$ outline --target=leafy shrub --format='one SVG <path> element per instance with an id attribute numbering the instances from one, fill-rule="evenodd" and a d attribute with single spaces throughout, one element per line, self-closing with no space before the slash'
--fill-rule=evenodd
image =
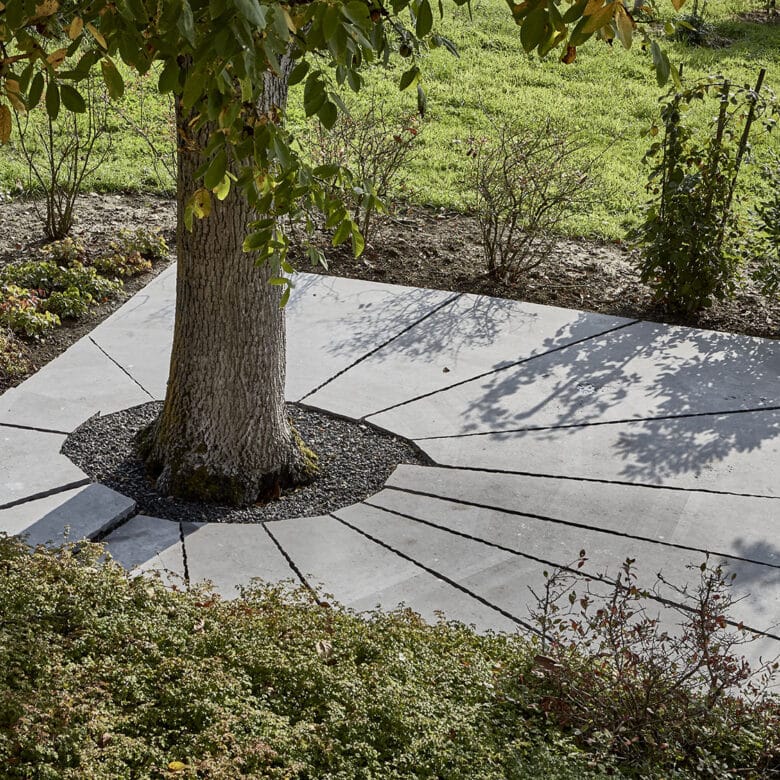
<path id="1" fill-rule="evenodd" d="M 13 379 L 23 375 L 32 368 L 27 354 L 24 345 L 15 338 L 11 330 L 0 327 L 0 377 Z"/>
<path id="2" fill-rule="evenodd" d="M 67 265 L 83 259 L 86 253 L 86 247 L 80 239 L 75 239 L 71 237 L 67 237 L 61 240 L 54 241 L 44 246 L 40 250 L 45 259 L 59 265 Z"/>
<path id="3" fill-rule="evenodd" d="M 126 254 L 116 253 L 95 258 L 91 264 L 100 274 L 107 277 L 122 278 L 135 276 L 150 271 L 152 267 L 152 261 L 144 257 L 137 250 Z"/>
<path id="4" fill-rule="evenodd" d="M 633 235 L 642 249 L 640 272 L 641 280 L 650 285 L 661 302 L 672 311 L 696 312 L 732 295 L 740 280 L 740 268 L 747 256 L 733 202 L 739 171 L 748 148 L 748 137 L 754 118 L 765 115 L 767 129 L 771 129 L 775 108 L 773 96 L 758 97 L 764 75 L 762 70 L 756 89 L 736 88 L 721 77 L 713 77 L 690 88 L 670 95 L 662 107 L 663 139 L 652 143 L 644 159 L 655 161 L 649 180 L 648 189 L 654 197 L 648 207 L 643 225 Z M 706 134 L 696 128 L 686 115 L 691 105 L 709 99 L 715 100 L 718 114 Z"/>
<path id="5" fill-rule="evenodd" d="M 61 324 L 59 317 L 54 313 L 42 310 L 40 306 L 42 300 L 34 291 L 11 284 L 4 284 L 0 289 L 0 325 L 10 328 L 13 332 L 23 334 L 30 337 L 43 335 Z"/>
<path id="6" fill-rule="evenodd" d="M 582 211 L 592 203 L 594 190 L 589 174 L 594 161 L 582 157 L 583 146 L 577 143 L 573 136 L 555 127 L 548 119 L 544 124 L 527 126 L 505 125 L 495 128 L 494 136 L 473 143 L 469 153 L 473 161 L 473 185 L 476 196 L 476 213 L 483 241 L 483 249 L 489 275 L 507 281 L 516 281 L 524 274 L 543 263 L 549 256 L 557 242 L 557 231 L 560 220 L 565 216 Z"/>
<path id="7" fill-rule="evenodd" d="M 148 260 L 162 260 L 169 254 L 169 249 L 163 236 L 159 232 L 151 231 L 139 226 L 136 230 L 120 229 L 118 236 L 109 244 L 116 254 L 126 257 L 137 253 Z"/>
<path id="8" fill-rule="evenodd" d="M 40 302 L 39 306 L 43 311 L 55 314 L 62 319 L 75 319 L 86 314 L 93 301 L 92 296 L 87 293 L 83 293 L 77 288 L 72 286 L 63 291 L 56 291 Z"/>
<path id="9" fill-rule="evenodd" d="M 51 261 L 28 261 L 10 265 L 3 269 L 0 279 L 24 287 L 41 291 L 42 297 L 57 291 L 63 291 L 73 288 L 97 301 L 107 300 L 116 295 L 121 288 L 121 283 L 103 278 L 97 272 L 95 268 L 87 267 L 76 261 L 66 267 Z"/>
<path id="10" fill-rule="evenodd" d="M 729 588 L 735 576 L 706 561 L 698 568 L 699 580 L 696 586 L 681 588 L 659 576 L 650 591 L 638 587 L 634 560 L 628 559 L 609 588 L 602 582 L 585 581 L 575 573 L 586 561 L 584 549 L 575 565 L 545 575 L 545 589 L 538 597 L 534 618 L 542 635 L 537 680 L 544 712 L 557 723 L 568 725 L 590 751 L 613 757 L 640 774 L 646 768 L 685 769 L 697 777 L 737 777 L 745 771 L 752 777 L 780 776 L 780 701 L 766 692 L 779 667 L 775 659 L 753 670 L 738 651 L 755 637 L 729 621 L 729 612 L 734 602 Z M 660 617 L 661 604 L 653 598 L 666 602 L 667 614 Z M 671 633 L 675 618 L 680 620 L 676 633 Z"/>
<path id="11" fill-rule="evenodd" d="M 756 208 L 754 216 L 754 232 L 758 240 L 756 249 L 759 262 L 753 276 L 765 295 L 777 295 L 780 291 L 780 156 L 774 155 L 772 162 L 764 168 L 764 180 L 768 188 L 768 195 Z"/>
<path id="12" fill-rule="evenodd" d="M 367 243 L 371 239 L 376 213 L 384 210 L 392 190 L 397 188 L 401 171 L 415 153 L 421 127 L 419 117 L 414 114 L 401 114 L 392 111 L 373 94 L 367 107 L 363 109 L 352 108 L 350 114 L 341 114 L 330 131 L 319 124 L 308 134 L 306 145 L 311 151 L 315 165 L 325 169 L 340 167 L 339 175 L 347 177 L 332 179 L 332 187 L 339 189 L 345 203 L 352 209 L 353 217 Z"/>
<path id="13" fill-rule="evenodd" d="M 19 541 L 0 537 L 0 763 L 7 779 L 54 777 L 104 780 L 127 777 L 278 778 L 504 780 L 641 776 L 648 778 L 729 777 L 729 767 L 743 777 L 768 777 L 777 766 L 777 705 L 764 700 L 751 709 L 724 690 L 713 702 L 695 690 L 660 652 L 652 656 L 651 679 L 676 680 L 677 686 L 652 716 L 674 740 L 652 755 L 646 726 L 641 726 L 637 765 L 622 760 L 626 753 L 620 722 L 642 677 L 641 662 L 619 651 L 605 659 L 598 642 L 543 647 L 520 636 L 480 635 L 454 622 L 429 626 L 409 610 L 360 617 L 314 598 L 308 591 L 269 586 L 249 588 L 238 601 L 224 602 L 202 587 L 181 591 L 166 589 L 159 578 L 131 578 L 92 544 L 31 551 Z M 721 612 L 706 612 L 700 627 L 717 639 Z M 621 639 L 605 648 L 633 648 L 629 630 L 611 620 Z M 692 768 L 697 754 L 726 768 L 713 773 Z M 626 614 L 636 602 L 619 591 L 614 607 Z M 602 706 L 604 723 L 615 735 L 595 732 Z M 699 754 L 687 740 L 700 738 Z M 691 747 L 691 757 L 677 753 L 685 745 Z"/>

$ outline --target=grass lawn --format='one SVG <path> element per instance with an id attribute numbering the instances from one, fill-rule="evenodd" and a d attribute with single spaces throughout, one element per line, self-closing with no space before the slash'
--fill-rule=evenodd
<path id="1" fill-rule="evenodd" d="M 426 53 L 421 64 L 428 101 L 428 111 L 417 155 L 406 173 L 405 193 L 413 202 L 462 210 L 471 204 L 467 150 L 469 137 L 486 134 L 492 124 L 512 120 L 535 123 L 549 116 L 577 134 L 594 155 L 601 155 L 596 171 L 601 197 L 589 215 L 574 218 L 560 225 L 563 233 L 615 239 L 624 237 L 626 226 L 636 224 L 644 198 L 646 170 L 640 161 L 649 141 L 643 135 L 658 114 L 658 100 L 664 92 L 656 84 L 649 53 L 643 52 L 639 39 L 629 52 L 616 42 L 612 47 L 594 40 L 579 49 L 576 63 L 564 66 L 553 54 L 546 62 L 523 53 L 518 32 L 502 0 L 474 0 L 472 19 L 467 9 L 448 4 L 439 31 L 454 41 L 461 52 L 458 59 L 442 48 Z M 754 0 L 712 0 L 706 9 L 715 37 L 725 44 L 717 48 L 698 48 L 667 41 L 664 45 L 674 63 L 682 63 L 687 82 L 720 72 L 737 84 L 754 83 L 759 67 L 767 67 L 766 87 L 780 89 L 780 25 L 743 21 L 738 14 L 764 6 Z M 151 171 L 148 145 L 117 116 L 112 123 L 114 146 L 109 160 L 85 185 L 96 190 L 163 190 L 171 188 L 170 178 Z M 162 149 L 170 136 L 169 103 L 135 85 L 121 110 L 147 129 L 148 133 Z M 402 112 L 413 113 L 417 105 L 413 88 L 399 94 L 396 83 L 406 60 L 387 71 L 378 67 L 368 74 L 368 92 L 372 90 Z M 0 150 L 0 189 L 11 190 L 17 181 L 27 182 L 25 166 L 13 144 Z M 753 137 L 756 160 L 764 160 L 770 147 L 780 150 L 780 132 L 771 137 L 757 129 Z M 302 122 L 301 87 L 291 90 L 290 120 L 294 127 Z M 760 185 L 758 168 L 745 170 L 743 182 L 748 195 Z M 661 21 L 673 18 L 672 4 L 660 4 Z M 369 99 L 361 93 L 358 103 Z"/>

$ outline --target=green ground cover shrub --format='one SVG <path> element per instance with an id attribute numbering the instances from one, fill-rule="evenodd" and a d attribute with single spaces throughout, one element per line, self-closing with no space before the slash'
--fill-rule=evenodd
<path id="1" fill-rule="evenodd" d="M 480 635 L 457 623 L 426 624 L 410 610 L 361 618 L 337 606 L 313 599 L 308 591 L 268 587 L 249 588 L 238 601 L 225 602 L 203 588 L 171 591 L 159 579 L 131 578 L 118 566 L 102 559 L 100 547 L 90 545 L 32 552 L 19 541 L 0 536 L 0 763 L 7 779 L 36 778 L 111 780 L 126 778 L 278 778 L 350 780 L 421 778 L 460 780 L 617 777 L 682 778 L 702 777 L 684 755 L 648 749 L 631 764 L 603 747 L 610 741 L 602 735 L 591 745 L 553 703 L 560 694 L 561 678 L 547 672 L 559 662 L 540 654 L 540 645 L 520 636 Z M 729 768 L 721 755 L 712 756 L 713 777 L 769 777 L 768 770 L 780 770 L 780 756 L 766 756 L 767 716 L 757 708 L 745 712 L 739 726 L 751 730 L 742 758 L 752 764 Z M 707 730 L 717 749 L 719 735 L 731 743 L 734 722 L 724 709 L 697 706 L 698 694 L 683 687 L 664 714 L 669 725 L 682 717 L 697 717 L 697 734 Z M 570 692 L 594 678 L 576 671 L 593 667 L 585 655 L 570 665 Z M 600 677 L 602 694 L 609 674 Z M 680 711 L 679 700 L 693 709 Z M 622 694 L 616 682 L 612 697 Z"/>

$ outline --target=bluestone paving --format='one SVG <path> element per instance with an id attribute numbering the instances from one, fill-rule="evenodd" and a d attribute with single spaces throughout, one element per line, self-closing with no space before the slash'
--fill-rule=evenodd
<path id="1" fill-rule="evenodd" d="M 185 573 L 180 524 L 169 520 L 137 514 L 106 537 L 105 542 L 107 550 L 115 560 L 134 574 L 159 573 L 165 581 L 180 587 L 185 585 Z"/>
<path id="2" fill-rule="evenodd" d="M 175 307 L 176 265 L 171 265 L 141 291 L 95 328 L 90 335 L 93 341 L 137 381 L 150 395 L 159 400 L 164 397 L 168 377 Z"/>
<path id="3" fill-rule="evenodd" d="M 485 572 L 478 569 L 481 562 L 492 565 L 493 551 L 513 551 L 518 577 L 525 585 L 514 593 L 530 605 L 529 585 L 538 591 L 543 581 L 537 563 L 549 567 L 576 567 L 580 549 L 586 551 L 587 560 L 580 573 L 591 577 L 614 580 L 627 557 L 634 559 L 639 586 L 651 590 L 660 571 L 670 583 L 683 585 L 692 578 L 688 566 L 704 563 L 705 554 L 664 544 L 616 535 L 608 531 L 561 524 L 540 518 L 507 513 L 499 510 L 465 505 L 442 499 L 395 491 L 385 491 L 370 500 L 371 510 L 356 513 L 357 523 L 372 522 L 381 538 L 406 550 L 425 549 L 421 554 L 444 560 L 444 552 L 455 546 L 454 565 L 460 566 L 459 581 L 466 584 L 476 572 L 483 580 Z M 733 609 L 734 618 L 757 630 L 771 632 L 780 615 L 780 567 L 713 555 L 709 564 L 721 566 L 736 577 L 732 591 L 735 599 L 742 599 Z M 525 582 L 530 564 L 536 582 Z M 663 594 L 673 599 L 674 594 L 665 588 Z M 513 566 L 503 566 L 504 573 L 509 574 Z M 376 514 L 374 505 L 388 512 Z"/>
<path id="4" fill-rule="evenodd" d="M 102 485 L 93 483 L 78 491 L 58 506 L 51 509 L 38 519 L 27 526 L 22 532 L 27 542 L 32 546 L 40 544 L 57 545 L 67 541 L 78 541 L 84 539 L 91 539 L 116 526 L 133 514 L 136 508 L 135 501 Z"/>
<path id="5" fill-rule="evenodd" d="M 371 417 L 370 421 L 406 437 L 414 438 L 628 420 L 777 407 L 780 403 L 780 342 L 650 323 L 640 322 L 546 354 L 512 367 Z"/>
<path id="6" fill-rule="evenodd" d="M 540 588 L 545 568 L 571 563 L 583 547 L 588 556 L 585 573 L 614 572 L 625 556 L 633 557 L 647 578 L 662 568 L 671 579 L 685 578 L 686 564 L 700 562 L 706 550 L 737 571 L 736 594 L 750 594 L 735 609 L 747 624 L 769 632 L 780 617 L 780 492 L 780 343 L 487 298 L 302 274 L 288 308 L 287 398 L 371 422 L 413 439 L 439 467 L 400 466 L 380 493 L 330 516 L 299 518 L 252 526 L 184 524 L 133 514 L 132 501 L 94 484 L 59 452 L 65 435 L 92 415 L 127 408 L 164 395 L 173 319 L 175 271 L 170 268 L 99 327 L 26 382 L 0 397 L 0 531 L 60 539 L 67 524 L 71 536 L 93 536 L 120 522 L 106 537 L 109 553 L 134 573 L 157 571 L 173 586 L 209 578 L 226 598 L 256 577 L 271 581 L 302 578 L 354 609 L 392 608 L 402 602 L 434 621 L 439 612 L 484 629 L 512 630 L 529 617 L 530 587 Z M 749 653 L 775 654 L 780 642 L 765 636 Z"/>
<path id="7" fill-rule="evenodd" d="M 305 274 L 297 276 L 296 287 L 287 308 L 288 337 L 286 394 L 289 401 L 299 400 L 325 382 L 422 319 L 454 297 L 454 293 L 380 284 L 369 284 L 351 279 Z"/>
<path id="8" fill-rule="evenodd" d="M 0 510 L 10 504 L 39 497 L 87 482 L 87 476 L 59 451 L 65 439 L 64 435 L 33 430 L 21 429 L 0 425 Z"/>
<path id="9" fill-rule="evenodd" d="M 263 525 L 248 525 L 220 523 L 208 524 L 198 523 L 183 537 L 189 575 L 192 581 L 210 580 L 215 590 L 225 598 L 237 597 L 239 587 L 249 585 L 254 578 L 267 582 L 277 582 L 296 579 L 295 573 L 268 534 Z"/>
<path id="10" fill-rule="evenodd" d="M 516 626 L 499 613 L 418 566 L 344 525 L 332 516 L 270 522 L 268 528 L 288 555 L 294 560 L 299 571 L 311 586 L 320 588 L 322 593 L 331 595 L 345 605 L 361 611 L 378 607 L 392 609 L 402 604 L 411 608 L 430 620 L 437 620 L 437 611 L 444 611 L 449 618 L 476 625 L 484 629 L 512 629 Z"/>
<path id="11" fill-rule="evenodd" d="M 780 496 L 780 409 L 750 413 L 678 418 L 511 433 L 416 440 L 417 444 L 436 462 L 443 465 L 623 482 L 763 496 Z"/>
<path id="12" fill-rule="evenodd" d="M 46 515 L 62 505 L 86 488 L 86 486 L 55 493 L 46 497 L 18 503 L 0 510 L 0 533 L 11 535 L 19 535 Z"/>
<path id="13" fill-rule="evenodd" d="M 307 399 L 308 404 L 354 418 L 360 418 L 420 395 L 434 392 L 479 375 L 626 325 L 632 321 L 625 319 L 481 296 L 462 295 L 450 305 L 439 310 L 331 382 Z"/>
<path id="14" fill-rule="evenodd" d="M 0 396 L 0 422 L 69 433 L 95 414 L 107 414 L 150 401 L 150 396 L 87 337 L 81 339 L 23 383 Z"/>
<path id="15" fill-rule="evenodd" d="M 394 508 L 396 504 L 408 500 L 407 495 L 423 494 L 464 503 L 463 510 L 468 513 L 474 505 L 539 516 L 552 522 L 599 530 L 688 548 L 693 560 L 704 550 L 780 567 L 780 498 L 725 495 L 693 490 L 680 490 L 614 483 L 592 482 L 551 477 L 400 465 L 385 483 L 399 490 L 385 490 L 370 499 L 371 503 Z"/>

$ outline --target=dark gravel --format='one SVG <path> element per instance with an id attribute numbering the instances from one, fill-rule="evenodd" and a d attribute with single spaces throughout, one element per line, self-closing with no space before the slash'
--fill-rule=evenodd
<path id="1" fill-rule="evenodd" d="M 371 426 L 290 404 L 287 409 L 304 441 L 319 455 L 320 475 L 314 482 L 283 495 L 280 499 L 266 504 L 240 509 L 218 505 L 182 501 L 158 495 L 134 451 L 133 436 L 155 418 L 162 406 L 158 401 L 105 416 L 97 416 L 87 421 L 69 436 L 61 451 L 93 479 L 136 500 L 140 513 L 178 521 L 254 523 L 296 517 L 321 515 L 358 502 L 380 491 L 388 477 L 399 463 L 427 465 L 425 457 L 408 441 L 379 431 Z"/>

